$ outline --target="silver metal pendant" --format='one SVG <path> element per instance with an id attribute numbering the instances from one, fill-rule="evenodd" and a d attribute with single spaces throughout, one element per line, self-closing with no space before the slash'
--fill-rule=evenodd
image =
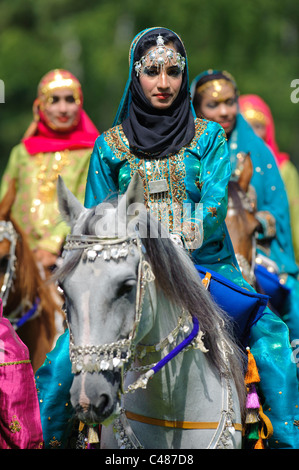
<path id="1" fill-rule="evenodd" d="M 149 181 L 149 190 L 150 194 L 154 194 L 159 193 L 166 192 L 168 191 L 168 187 L 167 180 L 165 179 L 158 179 L 160 180 Z"/>

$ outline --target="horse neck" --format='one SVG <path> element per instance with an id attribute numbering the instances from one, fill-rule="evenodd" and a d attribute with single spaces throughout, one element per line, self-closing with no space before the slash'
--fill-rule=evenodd
<path id="1" fill-rule="evenodd" d="M 184 350 L 178 354 L 164 367 L 156 373 L 153 379 L 149 381 L 146 390 L 139 389 L 133 394 L 126 394 L 124 401 L 125 408 L 143 415 L 161 418 L 165 416 L 172 420 L 200 420 L 200 414 L 194 415 L 194 404 L 197 396 L 203 397 L 202 375 L 205 374 L 205 383 L 215 383 L 215 367 L 211 367 L 205 354 L 198 350 L 196 352 L 196 359 L 193 350 L 188 351 Z M 192 328 L 192 321 L 187 315 L 184 324 L 189 326 L 188 332 L 181 329 L 176 330 L 180 317 L 184 317 L 183 311 L 171 302 L 161 291 L 157 290 L 153 299 L 154 323 L 148 334 L 140 341 L 139 346 L 156 346 L 166 339 L 166 345 L 156 352 L 148 352 L 141 360 L 135 359 L 133 370 L 128 372 L 126 376 L 126 386 L 135 382 L 140 374 L 140 367 L 156 364 L 186 338 Z M 209 405 L 206 403 L 200 406 L 199 409 Z M 183 389 L 189 384 L 191 380 L 188 390 Z M 143 311 L 143 315 L 150 312 Z M 141 369 L 141 372 L 148 369 Z M 161 397 L 168 397 L 162 400 Z"/>
<path id="2" fill-rule="evenodd" d="M 144 344 L 150 345 L 159 343 L 164 338 L 169 335 L 178 324 L 179 318 L 182 314 L 182 310 L 171 302 L 159 288 L 153 283 L 148 285 L 143 304 L 141 327 L 142 330 L 142 325 L 148 325 L 144 328 L 149 330 L 140 342 Z"/>
<path id="3" fill-rule="evenodd" d="M 23 304 L 25 308 L 33 304 L 38 298 L 41 300 L 45 299 L 44 304 L 48 304 L 50 309 L 52 309 L 52 300 L 46 294 L 43 280 L 42 279 L 33 254 L 26 239 L 26 236 L 14 219 L 11 219 L 15 229 L 19 236 L 16 246 L 16 271 L 13 283 L 13 292 L 10 293 L 6 310 L 7 314 L 19 305 Z M 49 299 L 46 301 L 46 296 Z"/>

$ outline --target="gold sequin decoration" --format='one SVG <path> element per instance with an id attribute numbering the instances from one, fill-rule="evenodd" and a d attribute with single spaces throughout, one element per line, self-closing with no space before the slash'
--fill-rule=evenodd
<path id="1" fill-rule="evenodd" d="M 70 164 L 69 154 L 69 150 L 59 152 L 55 152 L 54 156 L 54 160 L 51 164 L 47 158 L 46 154 L 40 153 L 35 156 L 34 160 L 35 164 L 39 167 L 39 171 L 37 175 L 37 179 L 39 184 L 38 193 L 34 204 L 38 206 L 41 202 L 44 203 L 52 201 L 55 196 L 56 198 L 56 185 L 58 176 L 61 172 L 63 167 Z"/>
<path id="2" fill-rule="evenodd" d="M 208 207 L 207 211 L 208 209 L 208 213 L 209 212 L 211 213 L 212 217 L 217 217 L 217 209 L 214 207 Z"/>
<path id="3" fill-rule="evenodd" d="M 55 436 L 52 436 L 54 437 L 50 440 L 49 444 L 51 448 L 57 448 L 61 446 L 62 444 L 62 442 L 57 440 Z"/>
<path id="4" fill-rule="evenodd" d="M 21 426 L 16 415 L 14 415 L 10 424 L 9 427 L 12 433 L 16 433 L 21 431 Z"/>
<path id="5" fill-rule="evenodd" d="M 127 159 L 130 166 L 131 176 L 138 172 L 143 182 L 145 205 L 165 226 L 169 228 L 170 232 L 175 231 L 177 227 L 181 228 L 182 215 L 181 211 L 183 203 L 186 199 L 186 189 L 184 180 L 186 176 L 184 160 L 186 148 L 194 149 L 199 139 L 206 129 L 207 123 L 200 119 L 195 119 L 195 133 L 194 137 L 188 146 L 184 147 L 176 154 L 171 154 L 165 157 L 157 158 L 141 158 L 129 151 L 129 143 L 124 133 L 121 125 L 117 126 L 109 130 L 104 133 L 105 139 L 112 151 L 120 161 Z M 151 194 L 149 188 L 149 182 L 158 180 L 163 179 L 167 181 L 168 190 L 161 193 Z M 194 225 L 190 221 L 191 231 L 195 230 Z"/>

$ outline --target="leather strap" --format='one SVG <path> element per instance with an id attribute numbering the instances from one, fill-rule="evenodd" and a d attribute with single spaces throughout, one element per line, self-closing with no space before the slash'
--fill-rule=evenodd
<path id="1" fill-rule="evenodd" d="M 217 429 L 219 422 L 202 422 L 180 421 L 172 421 L 160 419 L 152 418 L 137 414 L 126 410 L 125 413 L 128 419 L 129 419 L 147 424 L 171 428 L 190 429 Z M 238 423 L 233 423 L 233 427 L 234 427 L 236 431 L 242 431 L 242 425 Z"/>

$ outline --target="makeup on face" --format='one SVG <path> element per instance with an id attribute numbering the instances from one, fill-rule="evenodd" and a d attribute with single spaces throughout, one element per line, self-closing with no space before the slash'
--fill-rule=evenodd
<path id="1" fill-rule="evenodd" d="M 74 127 L 78 122 L 79 115 L 80 109 L 80 105 L 75 98 L 73 93 L 68 89 L 58 89 L 53 91 L 53 93 L 48 96 L 45 103 L 41 108 L 43 112 L 46 121 L 49 126 L 53 129 L 61 131 L 68 131 Z"/>
<path id="2" fill-rule="evenodd" d="M 222 126 L 226 133 L 230 133 L 234 128 L 238 110 L 237 107 L 237 99 L 235 90 L 232 84 L 226 80 L 222 80 L 220 85 L 218 81 L 207 82 L 200 92 L 201 96 L 200 104 L 196 110 L 197 114 L 209 120 L 217 122 Z"/>

